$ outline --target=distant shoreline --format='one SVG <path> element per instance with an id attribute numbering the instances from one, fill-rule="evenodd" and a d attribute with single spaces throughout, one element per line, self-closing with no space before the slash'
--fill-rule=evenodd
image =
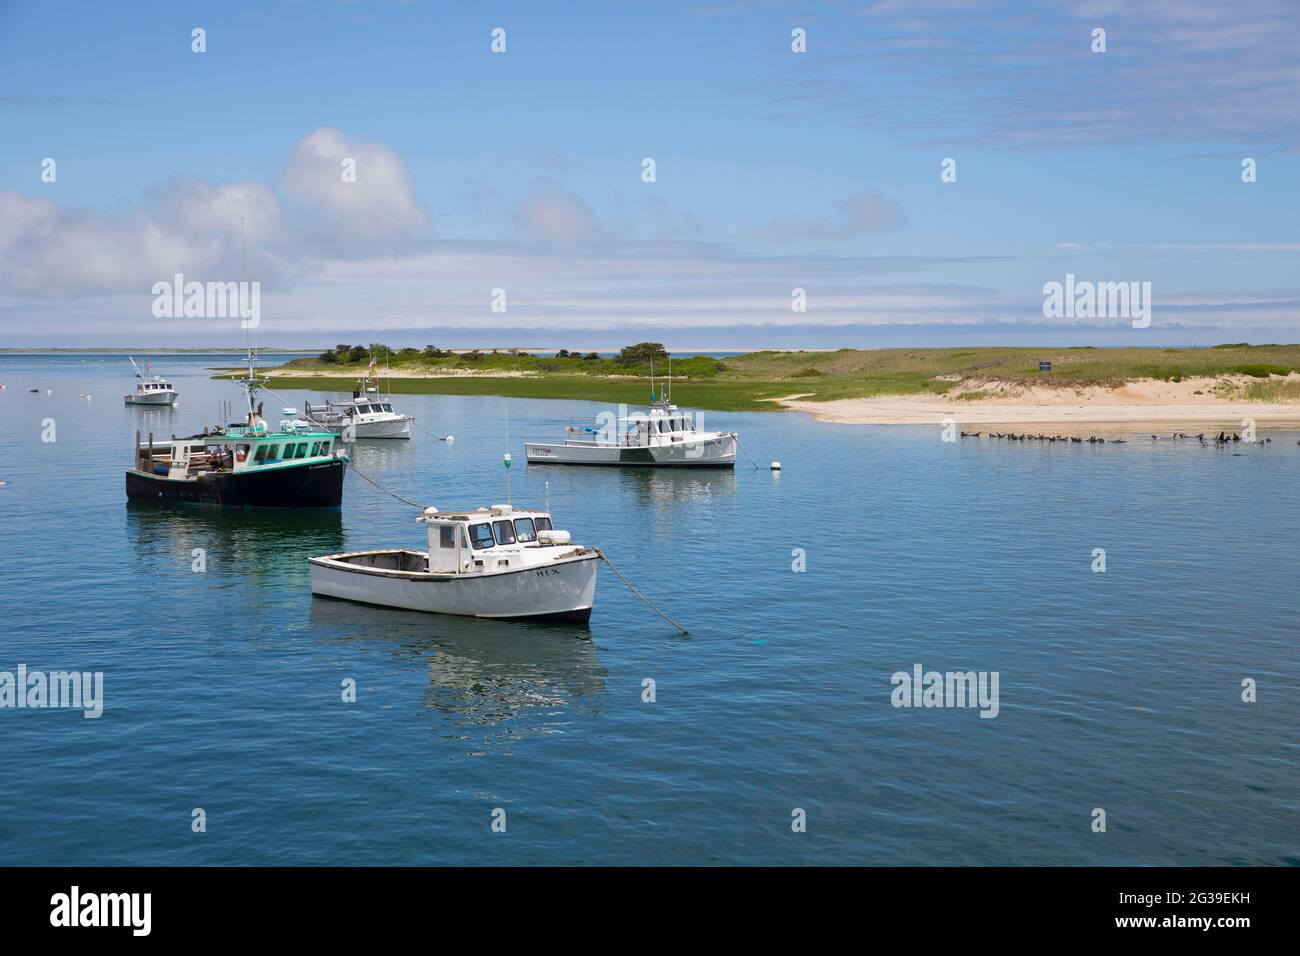
<path id="1" fill-rule="evenodd" d="M 246 353 L 245 348 L 99 348 L 85 347 L 83 348 L 0 348 L 0 354 L 98 354 L 151 355 L 174 354 L 227 354 L 242 355 Z M 265 348 L 258 350 L 260 354 L 310 354 L 318 350 L 303 348 Z"/>

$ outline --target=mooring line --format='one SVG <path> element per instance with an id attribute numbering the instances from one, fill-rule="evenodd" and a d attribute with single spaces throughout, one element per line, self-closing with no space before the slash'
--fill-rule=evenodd
<path id="1" fill-rule="evenodd" d="M 373 485 L 381 491 L 402 502 L 423 511 L 426 506 L 411 501 L 385 488 L 381 485 L 361 472 L 352 463 L 349 458 L 350 470 L 359 477 Z"/>
<path id="2" fill-rule="evenodd" d="M 672 619 L 657 607 L 647 598 L 610 562 L 601 549 L 598 547 L 593 549 L 616 576 L 643 602 L 684 635 L 688 635 L 688 631 Z"/>
<path id="3" fill-rule="evenodd" d="M 743 447 L 740 442 L 738 436 L 735 436 L 736 445 L 751 463 L 756 471 L 759 467 L 759 466 Z"/>

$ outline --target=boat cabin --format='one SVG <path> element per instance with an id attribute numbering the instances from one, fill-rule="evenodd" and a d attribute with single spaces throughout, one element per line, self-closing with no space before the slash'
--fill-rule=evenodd
<path id="1" fill-rule="evenodd" d="M 428 571 L 460 574 L 500 571 L 536 564 L 549 555 L 537 553 L 554 549 L 559 553 L 568 553 L 569 532 L 554 530 L 549 512 L 518 510 L 509 505 L 495 505 L 471 511 L 441 512 L 434 508 L 426 509 L 418 520 L 428 526 Z"/>
<path id="2" fill-rule="evenodd" d="M 162 380 L 154 380 L 137 383 L 137 393 L 143 395 L 158 392 L 169 392 L 174 391 L 173 387 L 167 382 Z"/>
<path id="3" fill-rule="evenodd" d="M 255 426 L 232 425 L 218 431 L 162 442 L 140 442 L 137 434 L 137 469 L 156 475 L 179 479 L 193 478 L 204 472 L 246 473 L 331 460 L 339 436 L 310 430 L 297 423 L 283 422 L 279 432 L 273 432 L 262 422 Z"/>

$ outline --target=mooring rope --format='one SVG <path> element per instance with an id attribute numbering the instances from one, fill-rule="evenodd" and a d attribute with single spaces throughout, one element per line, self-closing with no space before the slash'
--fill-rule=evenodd
<path id="1" fill-rule="evenodd" d="M 609 560 L 600 548 L 593 548 L 604 562 L 638 598 L 684 635 L 689 633 L 686 629 L 669 617 L 640 592 Z"/>
<path id="2" fill-rule="evenodd" d="M 411 501 L 389 490 L 364 474 L 349 460 L 350 468 L 351 472 L 397 500 L 423 511 L 426 506 Z"/>
<path id="3" fill-rule="evenodd" d="M 738 436 L 735 436 L 736 445 L 751 463 L 757 471 L 759 467 L 755 461 L 743 447 L 740 442 Z"/>

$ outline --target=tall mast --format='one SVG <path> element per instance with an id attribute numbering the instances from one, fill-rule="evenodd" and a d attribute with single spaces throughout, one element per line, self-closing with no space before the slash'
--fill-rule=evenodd
<path id="1" fill-rule="evenodd" d="M 253 343 L 252 328 L 251 324 L 246 323 L 246 359 L 248 367 L 248 375 L 243 384 L 246 394 L 248 413 L 247 419 L 249 426 L 253 426 L 256 412 L 255 403 L 255 395 L 258 384 L 256 379 L 255 364 L 256 357 Z M 245 218 L 241 216 L 241 250 L 242 272 L 241 299 L 248 294 L 247 262 L 246 253 L 246 229 Z"/>

